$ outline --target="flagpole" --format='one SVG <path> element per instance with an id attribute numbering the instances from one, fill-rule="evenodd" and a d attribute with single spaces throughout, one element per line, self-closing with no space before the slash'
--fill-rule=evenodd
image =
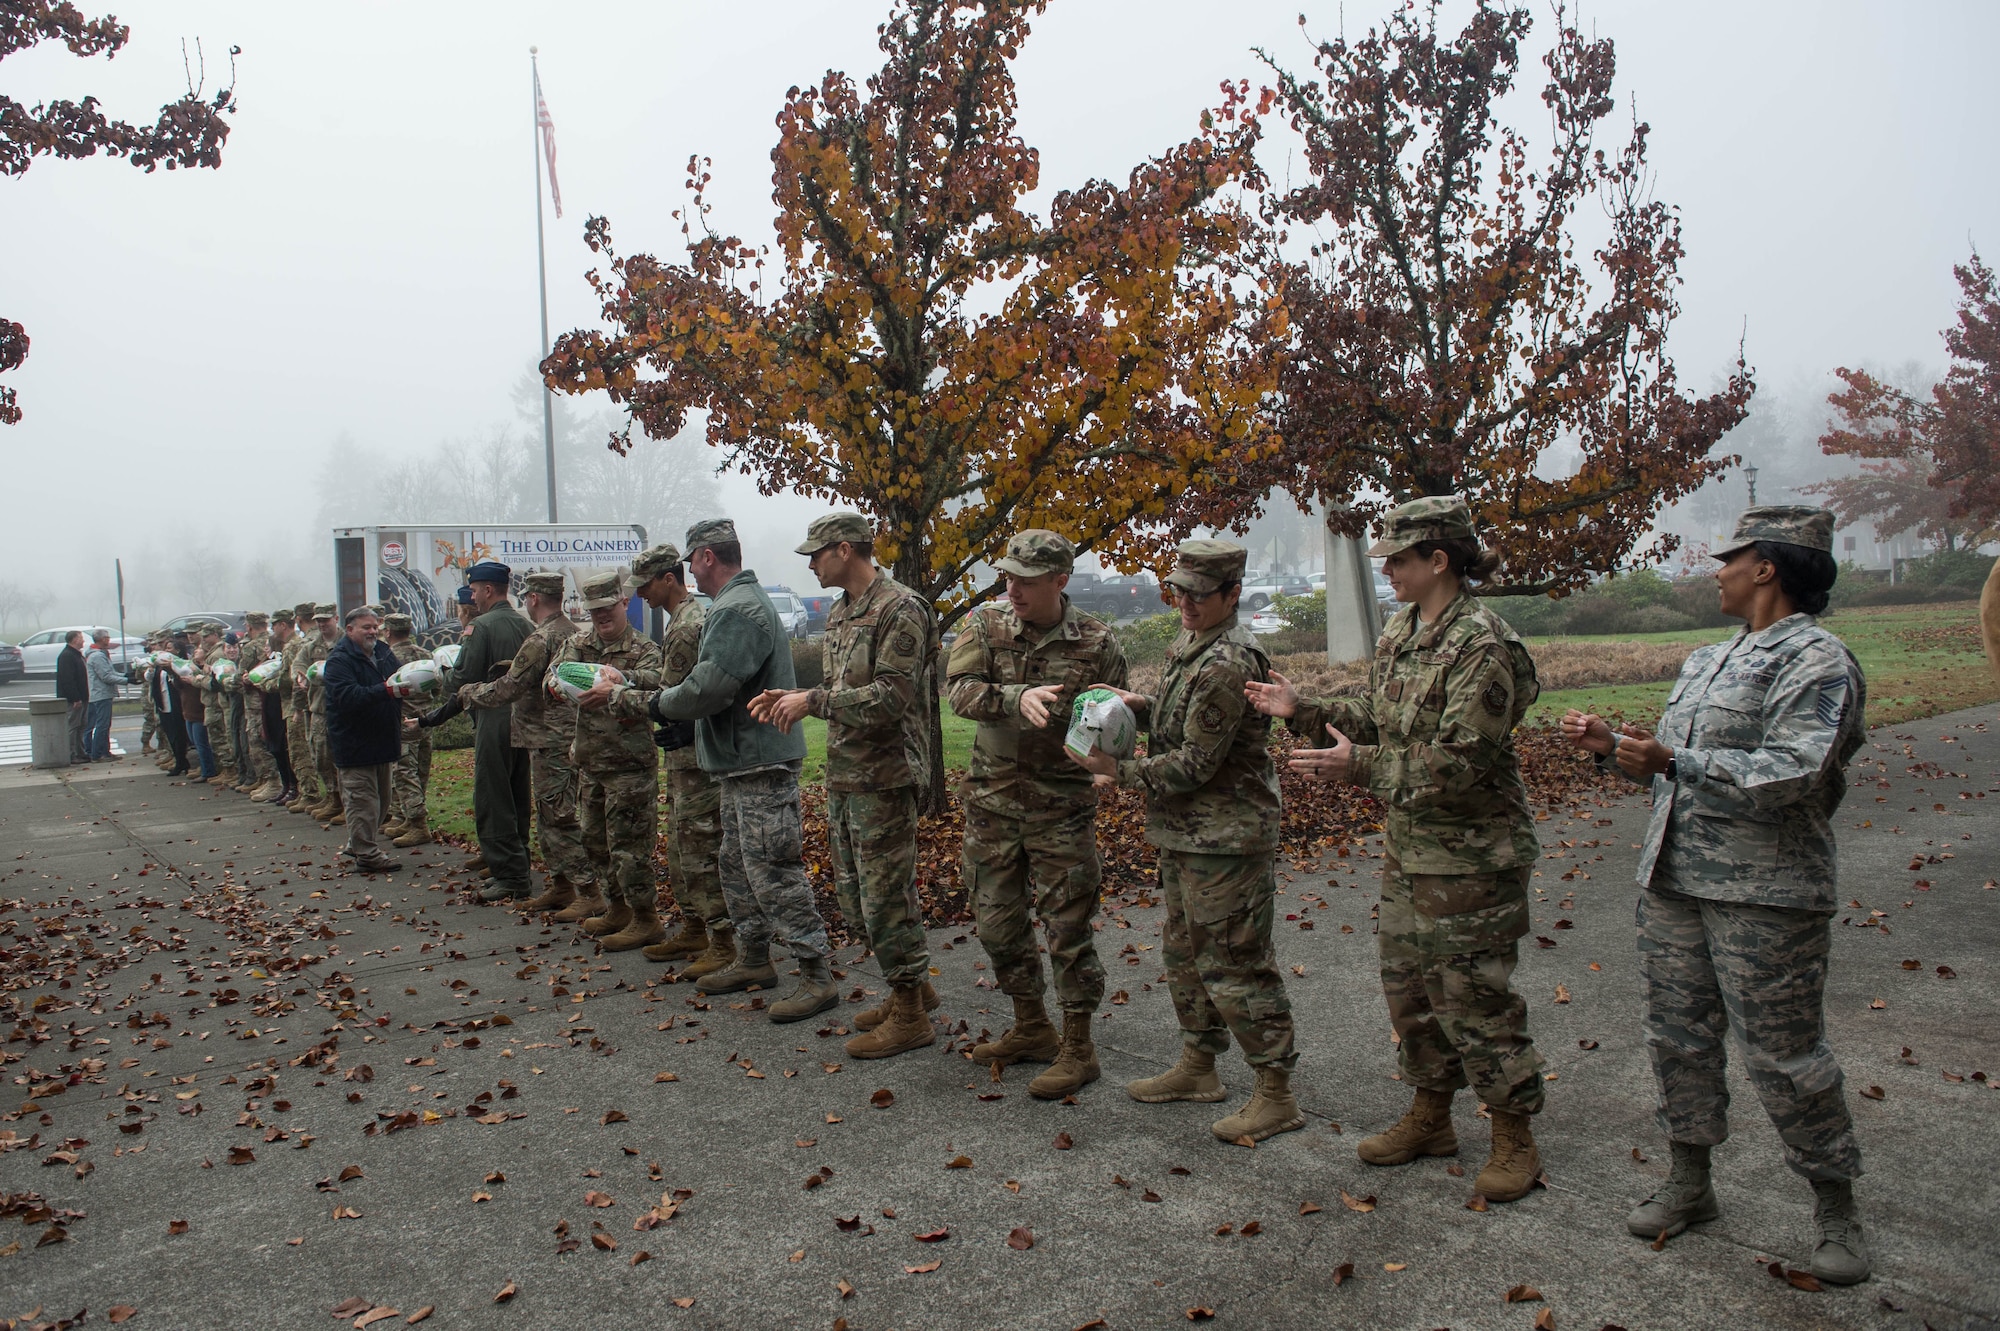
<path id="1" fill-rule="evenodd" d="M 539 364 L 550 352 L 546 282 L 546 265 L 543 216 L 541 159 L 543 148 L 540 121 L 540 94 L 536 46 L 530 48 L 533 81 L 533 103 L 531 107 L 531 120 L 535 127 L 534 155 L 541 341 L 537 361 L 537 373 L 539 378 Z M 553 524 L 558 521 L 556 470 L 552 420 L 552 394 L 543 380 L 544 434 L 548 521 Z"/>

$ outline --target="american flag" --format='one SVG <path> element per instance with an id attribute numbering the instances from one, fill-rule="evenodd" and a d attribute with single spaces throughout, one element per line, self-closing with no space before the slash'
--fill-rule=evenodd
<path id="1" fill-rule="evenodd" d="M 542 138 L 548 170 L 550 188 L 557 219 L 562 216 L 559 184 L 557 180 L 557 152 L 553 134 L 553 125 L 551 116 L 542 93 L 537 70 L 534 76 L 537 122 Z"/>

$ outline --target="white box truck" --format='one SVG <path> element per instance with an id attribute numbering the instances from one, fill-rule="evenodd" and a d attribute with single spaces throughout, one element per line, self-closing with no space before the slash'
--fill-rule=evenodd
<path id="1" fill-rule="evenodd" d="M 371 603 L 412 615 L 417 641 L 432 648 L 457 640 L 459 631 L 454 606 L 456 592 L 472 564 L 491 559 L 511 567 L 514 595 L 519 598 L 525 573 L 556 570 L 568 574 L 565 610 L 581 621 L 577 584 L 591 572 L 615 568 L 628 572 L 633 559 L 649 545 L 645 529 L 637 524 L 430 524 L 334 528 L 332 532 L 338 608 L 342 616 L 359 604 Z M 635 626 L 657 639 L 661 628 L 635 594 L 627 611 Z"/>

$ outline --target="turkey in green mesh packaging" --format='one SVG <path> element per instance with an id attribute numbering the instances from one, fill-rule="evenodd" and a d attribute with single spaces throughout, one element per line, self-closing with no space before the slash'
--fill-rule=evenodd
<path id="1" fill-rule="evenodd" d="M 614 667 L 603 664 L 570 660 L 561 662 L 549 674 L 548 687 L 551 694 L 566 701 L 573 701 L 602 682 L 621 683 L 625 677 Z"/>
<path id="2" fill-rule="evenodd" d="M 280 679 L 284 664 L 283 655 L 273 655 L 246 673 L 245 678 L 248 682 L 261 688 Z"/>
<path id="3" fill-rule="evenodd" d="M 1080 759 L 1097 750 L 1118 759 L 1130 757 L 1136 744 L 1137 732 L 1136 718 L 1117 693 L 1109 689 L 1093 688 L 1079 694 L 1073 707 L 1071 724 L 1065 738 L 1065 748 Z"/>

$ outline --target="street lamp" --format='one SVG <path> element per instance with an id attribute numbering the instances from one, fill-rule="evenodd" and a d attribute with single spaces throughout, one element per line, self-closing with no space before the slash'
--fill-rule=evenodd
<path id="1" fill-rule="evenodd" d="M 1756 481 L 1758 469 L 1753 463 L 1742 468 L 1748 486 L 1749 506 L 1756 507 Z"/>

